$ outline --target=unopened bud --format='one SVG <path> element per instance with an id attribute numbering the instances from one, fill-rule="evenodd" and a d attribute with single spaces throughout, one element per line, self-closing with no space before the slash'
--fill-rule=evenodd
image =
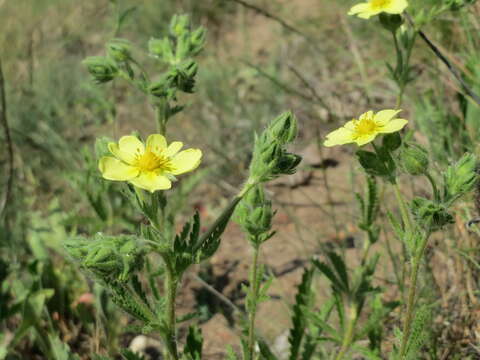
<path id="1" fill-rule="evenodd" d="M 117 68 L 113 61 L 106 57 L 98 56 L 93 56 L 85 59 L 83 63 L 87 68 L 87 69 L 97 83 L 105 83 L 110 81 L 114 79 L 118 72 Z"/>
<path id="2" fill-rule="evenodd" d="M 403 17 L 397 14 L 392 14 L 382 13 L 379 15 L 379 19 L 382 26 L 389 31 L 394 32 L 396 32 L 399 27 L 404 23 Z"/>
<path id="3" fill-rule="evenodd" d="M 128 61 L 131 57 L 130 52 L 130 44 L 127 40 L 121 39 L 113 39 L 107 43 L 106 47 L 108 55 L 113 59 L 118 62 L 124 62 Z"/>
<path id="4" fill-rule="evenodd" d="M 421 175 L 426 173 L 428 169 L 429 165 L 429 159 L 427 150 L 418 145 L 414 144 L 408 144 L 408 146 L 403 149 L 400 156 L 403 168 L 411 175 Z"/>
<path id="5" fill-rule="evenodd" d="M 273 121 L 269 128 L 271 136 L 275 139 L 282 144 L 286 144 L 292 142 L 295 138 L 297 134 L 297 120 L 291 112 L 287 112 L 282 114 Z"/>

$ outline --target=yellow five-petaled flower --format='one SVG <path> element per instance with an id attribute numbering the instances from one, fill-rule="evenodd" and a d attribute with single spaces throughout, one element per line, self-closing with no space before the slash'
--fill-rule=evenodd
<path id="1" fill-rule="evenodd" d="M 361 3 L 354 6 L 350 9 L 348 15 L 356 15 L 361 18 L 368 19 L 373 16 L 377 15 L 383 12 L 391 14 L 401 14 L 408 6 L 408 0 L 368 0 L 367 2 Z"/>
<path id="2" fill-rule="evenodd" d="M 108 148 L 115 157 L 107 156 L 102 157 L 99 162 L 99 169 L 105 179 L 117 181 L 127 181 L 140 188 L 153 192 L 157 190 L 171 189 L 171 181 L 175 179 L 175 176 L 194 170 L 200 164 L 202 153 L 200 149 L 189 149 L 179 152 L 184 143 L 176 141 L 171 143 L 167 146 L 166 138 L 159 134 L 152 134 L 147 138 L 146 147 L 136 136 L 124 136 L 119 140 L 118 144 L 113 142 L 109 143 Z"/>
<path id="3" fill-rule="evenodd" d="M 324 145 L 328 147 L 350 143 L 355 143 L 360 146 L 364 145 L 374 140 L 377 135 L 384 133 L 392 133 L 401 130 L 408 122 L 407 120 L 394 117 L 402 110 L 384 110 L 375 114 L 373 111 L 369 111 L 361 115 L 358 119 L 354 119 L 348 122 L 342 127 L 328 134 L 324 143 Z"/>

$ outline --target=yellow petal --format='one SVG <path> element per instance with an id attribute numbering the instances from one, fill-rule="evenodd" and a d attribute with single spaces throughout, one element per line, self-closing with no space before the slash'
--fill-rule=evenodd
<path id="1" fill-rule="evenodd" d="M 359 120 L 362 120 L 366 118 L 372 118 L 374 117 L 374 113 L 373 111 L 369 111 L 367 112 L 366 112 L 361 115 L 360 114 Z"/>
<path id="2" fill-rule="evenodd" d="M 386 12 L 392 14 L 401 14 L 408 6 L 408 1 L 406 0 L 392 0 L 390 4 L 383 10 Z"/>
<path id="3" fill-rule="evenodd" d="M 358 146 L 362 146 L 374 140 L 376 136 L 376 134 L 370 134 L 368 135 L 364 135 L 359 137 L 355 139 L 355 143 L 356 142 Z"/>
<path id="4" fill-rule="evenodd" d="M 353 132 L 345 127 L 342 127 L 338 129 L 328 134 L 327 133 L 326 139 L 324 143 L 324 146 L 329 147 L 333 146 L 346 144 L 349 143 L 354 142 L 353 136 Z"/>
<path id="5" fill-rule="evenodd" d="M 199 165 L 201 160 L 202 154 L 201 150 L 197 149 L 189 149 L 180 152 L 172 158 L 171 163 L 174 169 L 170 173 L 174 175 L 177 175 L 194 170 Z"/>
<path id="6" fill-rule="evenodd" d="M 183 147 L 183 143 L 178 141 L 176 141 L 171 143 L 170 143 L 168 147 L 164 150 L 163 155 L 168 157 L 172 157 L 173 156 Z"/>
<path id="7" fill-rule="evenodd" d="M 144 145 L 137 137 L 133 136 L 124 136 L 120 138 L 118 146 L 120 151 L 125 154 L 128 154 L 128 156 L 135 156 L 142 155 L 145 151 L 145 147 Z"/>
<path id="8" fill-rule="evenodd" d="M 139 176 L 129 181 L 135 186 L 149 191 L 153 193 L 153 191 L 171 189 L 171 182 L 166 176 L 160 175 L 152 171 L 148 172 L 142 172 Z"/>
<path id="9" fill-rule="evenodd" d="M 135 161 L 136 158 L 134 154 L 125 152 L 126 151 L 121 151 L 117 143 L 111 142 L 108 144 L 108 148 L 113 155 L 117 158 L 123 161 L 128 164 L 132 165 Z"/>
<path id="10" fill-rule="evenodd" d="M 159 155 L 166 149 L 167 145 L 167 144 L 166 140 L 164 136 L 160 134 L 151 134 L 147 139 L 146 145 L 148 149 L 157 155 Z"/>
<path id="11" fill-rule="evenodd" d="M 370 7 L 371 6 L 367 3 L 359 3 L 361 4 L 354 5 L 350 10 L 348 13 L 348 15 L 356 15 L 365 11 L 369 9 Z"/>
<path id="12" fill-rule="evenodd" d="M 392 133 L 401 130 L 408 122 L 407 120 L 403 119 L 393 119 L 381 127 L 378 131 L 381 133 Z"/>
<path id="13" fill-rule="evenodd" d="M 384 125 L 392 119 L 400 112 L 403 110 L 382 110 L 376 114 L 374 118 L 375 122 L 379 125 Z"/>
<path id="14" fill-rule="evenodd" d="M 347 123 L 343 125 L 343 127 L 349 130 L 352 130 L 352 132 L 355 128 L 355 126 L 357 122 L 357 120 L 353 119 L 352 120 L 347 122 Z"/>
<path id="15" fill-rule="evenodd" d="M 115 158 L 105 156 L 100 159 L 99 164 L 99 169 L 105 179 L 117 181 L 125 181 L 130 180 L 134 178 L 139 174 L 139 170 L 137 168 L 130 166 Z"/>

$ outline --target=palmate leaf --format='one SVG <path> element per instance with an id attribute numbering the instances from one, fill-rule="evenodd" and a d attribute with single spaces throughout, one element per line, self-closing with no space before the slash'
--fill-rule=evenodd
<path id="1" fill-rule="evenodd" d="M 290 330 L 288 340 L 290 344 L 290 355 L 289 360 L 296 360 L 301 350 L 301 345 L 307 326 L 307 320 L 304 308 L 309 306 L 311 301 L 312 291 L 313 269 L 311 268 L 304 271 L 301 282 L 298 287 L 298 291 L 296 297 L 296 301 L 293 307 L 293 313 L 292 320 L 293 326 Z"/>

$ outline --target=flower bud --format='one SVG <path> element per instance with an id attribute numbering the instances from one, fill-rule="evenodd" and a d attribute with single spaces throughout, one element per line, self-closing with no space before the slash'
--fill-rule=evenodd
<path id="1" fill-rule="evenodd" d="M 139 270 L 143 265 L 143 249 L 136 238 L 131 236 L 105 236 L 101 234 L 97 234 L 94 239 L 77 238 L 70 240 L 65 243 L 65 249 L 71 257 L 80 262 L 81 266 L 90 272 L 101 280 L 105 282 L 117 280 L 120 281 L 127 281 L 133 272 Z"/>
<path id="2" fill-rule="evenodd" d="M 472 191 L 478 180 L 478 175 L 476 169 L 476 160 L 474 155 L 470 154 L 465 154 L 459 161 L 448 168 L 444 175 L 446 199 L 444 200 L 448 201 L 455 199 L 470 191 Z"/>
<path id="3" fill-rule="evenodd" d="M 295 138 L 297 134 L 297 120 L 291 112 L 287 112 L 282 114 L 273 121 L 269 128 L 270 135 L 275 139 L 282 144 L 286 144 L 292 142 Z"/>
<path id="4" fill-rule="evenodd" d="M 113 61 L 106 57 L 98 56 L 93 56 L 91 57 L 87 57 L 83 62 L 89 72 L 97 83 L 105 83 L 110 81 L 114 79 L 118 72 L 117 68 Z"/>
<path id="5" fill-rule="evenodd" d="M 382 26 L 387 30 L 392 32 L 396 32 L 399 27 L 404 23 L 402 16 L 397 14 L 392 14 L 382 13 L 379 15 L 379 19 Z"/>
<path id="6" fill-rule="evenodd" d="M 161 39 L 151 38 L 148 43 L 148 47 L 150 55 L 163 60 L 168 63 L 174 62 L 175 58 L 170 40 L 166 38 Z"/>
<path id="7" fill-rule="evenodd" d="M 167 75 L 162 76 L 159 80 L 151 83 L 148 89 L 148 92 L 152 95 L 158 97 L 166 97 L 170 98 L 172 94 L 175 90 L 174 78 L 169 74 L 165 74 Z"/>
<path id="8" fill-rule="evenodd" d="M 427 172 L 429 165 L 429 159 L 427 150 L 418 145 L 414 144 L 408 144 L 408 146 L 402 149 L 400 156 L 402 165 L 406 172 L 413 176 L 425 174 Z"/>
<path id="9" fill-rule="evenodd" d="M 236 213 L 236 220 L 250 236 L 256 239 L 269 232 L 271 228 L 271 224 L 274 213 L 273 213 L 270 201 L 266 200 L 262 186 L 257 186 L 249 191 L 237 208 Z"/>
<path id="10" fill-rule="evenodd" d="M 187 15 L 174 15 L 171 21 L 170 26 L 170 32 L 172 36 L 178 37 L 182 35 L 189 30 L 190 24 L 189 16 Z"/>
<path id="11" fill-rule="evenodd" d="M 113 39 L 106 44 L 106 47 L 108 55 L 117 62 L 124 62 L 128 61 L 131 57 L 130 50 L 130 44 L 127 40 L 121 39 Z"/>
<path id="12" fill-rule="evenodd" d="M 447 210 L 443 205 L 439 204 L 427 199 L 418 197 L 413 199 L 411 205 L 411 210 L 417 222 L 422 225 L 429 226 L 431 230 L 438 230 L 447 225 L 455 222 L 453 217 Z"/>
<path id="13" fill-rule="evenodd" d="M 298 155 L 290 153 L 285 153 L 279 160 L 276 164 L 276 168 L 274 169 L 274 173 L 279 174 L 292 174 L 296 172 L 296 168 L 302 160 L 302 157 Z"/>
<path id="14" fill-rule="evenodd" d="M 206 29 L 202 27 L 199 27 L 199 28 L 192 32 L 190 38 L 190 53 L 191 57 L 196 55 L 202 51 L 205 43 L 206 37 Z"/>
<path id="15" fill-rule="evenodd" d="M 266 143 L 262 149 L 260 149 L 261 155 L 261 159 L 263 163 L 268 164 L 273 163 L 271 162 L 276 162 L 281 155 L 282 153 L 282 149 L 280 145 L 275 142 L 270 142 L 272 143 Z"/>

